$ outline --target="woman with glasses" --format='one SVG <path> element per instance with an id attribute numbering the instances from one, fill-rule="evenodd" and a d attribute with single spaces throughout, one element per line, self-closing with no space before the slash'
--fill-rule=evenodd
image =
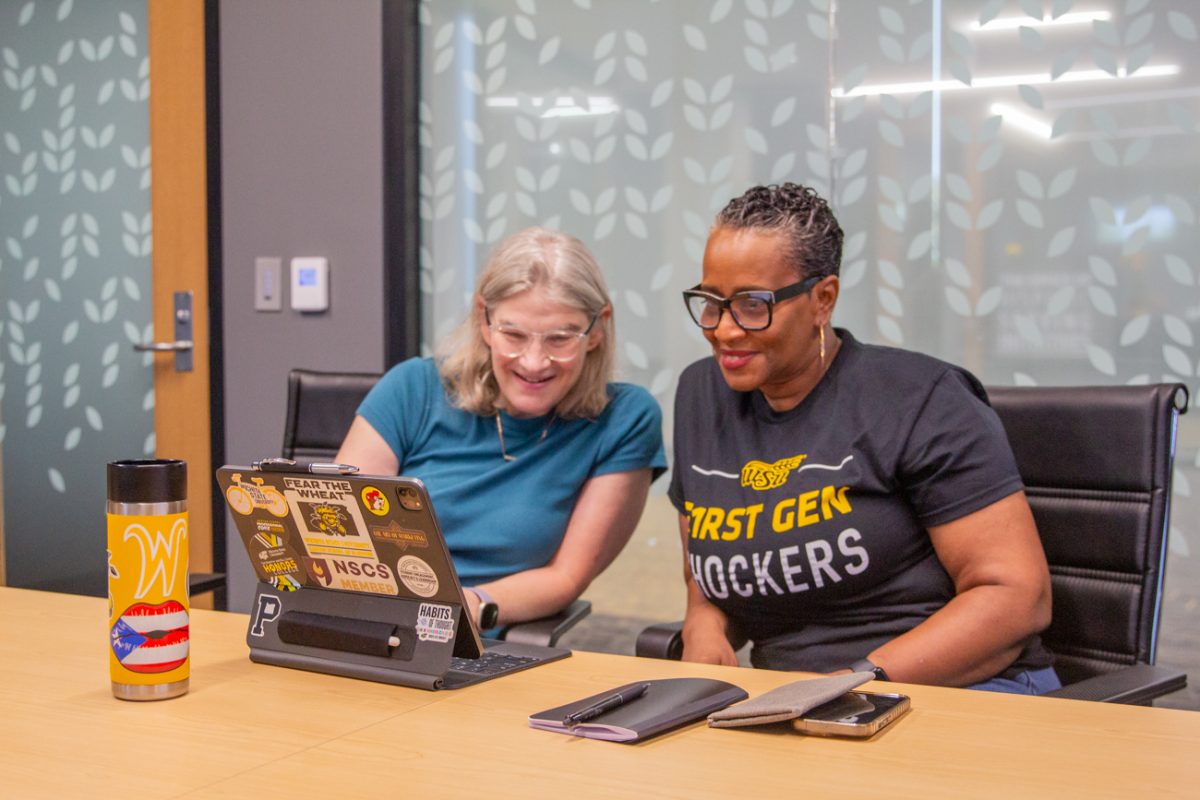
<path id="1" fill-rule="evenodd" d="M 553 231 L 531 227 L 499 243 L 479 276 L 469 315 L 439 350 L 437 359 L 413 358 L 393 367 L 367 396 L 337 456 L 338 462 L 358 465 L 367 474 L 402 474 L 419 478 L 427 485 L 474 616 L 485 628 L 547 616 L 573 602 L 626 544 L 641 514 L 652 479 L 665 470 L 660 409 L 646 389 L 612 381 L 615 353 L 613 314 L 605 281 L 592 255 L 577 238 Z"/>
<path id="2" fill-rule="evenodd" d="M 706 244 L 701 284 L 683 294 L 688 311 L 711 345 L 714 355 L 690 366 L 681 376 L 676 398 L 673 477 L 668 495 L 680 513 L 688 603 L 683 631 L 684 659 L 735 665 L 735 647 L 752 640 L 751 662 L 758 667 L 826 672 L 869 671 L 881 679 L 1031 693 L 1058 688 L 1051 657 L 1037 635 L 1050 621 L 1050 585 L 1047 564 L 1005 434 L 976 377 L 957 367 L 920 354 L 862 343 L 830 322 L 840 292 L 839 273 L 843 233 L 827 204 L 809 188 L 788 184 L 751 189 L 720 212 Z"/>

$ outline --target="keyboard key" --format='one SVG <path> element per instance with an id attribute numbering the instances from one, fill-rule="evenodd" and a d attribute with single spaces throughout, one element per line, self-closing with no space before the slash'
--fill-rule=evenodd
<path id="1" fill-rule="evenodd" d="M 497 675 L 536 662 L 537 658 L 500 653 L 493 651 L 485 651 L 479 659 L 469 659 L 456 657 L 451 660 L 450 669 L 454 671 L 465 672 L 477 675 Z"/>

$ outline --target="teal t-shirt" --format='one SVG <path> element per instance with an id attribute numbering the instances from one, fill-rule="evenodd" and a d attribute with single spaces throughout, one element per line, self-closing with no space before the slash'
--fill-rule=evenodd
<path id="1" fill-rule="evenodd" d="M 357 412 L 380 434 L 397 456 L 402 474 L 425 482 L 463 585 L 481 584 L 548 563 L 559 547 L 578 496 L 587 480 L 597 475 L 651 468 L 655 478 L 666 468 L 659 405 L 643 387 L 616 382 L 608 385 L 610 402 L 597 419 L 513 418 L 501 412 L 506 451 L 517 460 L 503 460 L 495 419 L 461 410 L 450 403 L 432 359 L 410 359 L 390 369 L 364 400 Z"/>

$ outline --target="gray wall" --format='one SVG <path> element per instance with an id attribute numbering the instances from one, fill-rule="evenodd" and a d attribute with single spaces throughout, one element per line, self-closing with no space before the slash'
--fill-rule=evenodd
<path id="1" fill-rule="evenodd" d="M 383 369 L 383 300 L 382 141 L 380 0 L 256 0 L 252 3 L 223 0 L 220 4 L 220 59 L 226 460 L 240 464 L 279 454 L 284 424 L 287 373 L 290 368 L 375 371 Z M 281 257 L 286 265 L 293 256 L 326 256 L 330 264 L 330 311 L 306 316 L 290 310 L 286 291 L 283 312 L 256 312 L 253 307 L 254 261 L 260 256 Z M 254 576 L 231 522 L 227 527 L 231 611 L 248 609 Z"/>

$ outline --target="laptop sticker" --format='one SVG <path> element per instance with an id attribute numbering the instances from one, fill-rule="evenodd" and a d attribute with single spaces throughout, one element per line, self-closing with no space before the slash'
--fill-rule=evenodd
<path id="1" fill-rule="evenodd" d="M 249 482 L 243 482 L 240 472 L 232 475 L 232 483 L 226 491 L 226 497 L 232 509 L 241 515 L 250 515 L 255 508 L 264 508 L 277 517 L 287 516 L 288 508 L 287 503 L 278 490 L 271 486 L 263 486 L 264 478 L 252 476 Z"/>
<path id="2" fill-rule="evenodd" d="M 278 590 L 289 592 L 299 590 L 300 584 L 298 580 L 290 575 L 278 575 L 270 578 L 270 584 Z"/>
<path id="3" fill-rule="evenodd" d="M 360 494 L 363 504 L 369 512 L 377 516 L 386 516 L 390 510 L 390 505 L 385 495 L 376 487 L 369 485 L 363 488 Z"/>
<path id="4" fill-rule="evenodd" d="M 432 597 L 438 593 L 439 583 L 437 575 L 427 562 L 414 555 L 405 555 L 398 560 L 396 569 L 401 581 L 409 591 L 422 597 Z"/>
<path id="5" fill-rule="evenodd" d="M 308 556 L 330 556 L 367 559 L 377 562 L 377 554 L 366 530 L 352 486 L 348 481 L 289 477 L 284 479 L 285 495 L 292 507 L 292 516 Z"/>
<path id="6" fill-rule="evenodd" d="M 257 533 L 251 539 L 250 547 L 263 567 L 263 572 L 269 576 L 300 573 L 300 567 L 297 561 L 297 555 L 287 547 L 284 524 L 276 520 L 255 519 Z"/>
<path id="7" fill-rule="evenodd" d="M 451 641 L 454 637 L 455 616 L 453 607 L 446 605 L 427 603 L 421 603 L 419 607 L 416 628 L 418 639 L 422 641 L 433 641 L 443 643 Z"/>
<path id="8" fill-rule="evenodd" d="M 373 560 L 326 557 L 304 559 L 306 570 L 311 578 L 322 587 L 384 595 L 399 595 L 399 588 L 391 569 L 387 565 Z"/>
<path id="9" fill-rule="evenodd" d="M 282 520 L 268 519 L 255 519 L 255 526 L 256 533 L 255 537 L 263 547 L 277 547 L 282 546 L 282 541 L 286 535 L 287 528 Z"/>
<path id="10" fill-rule="evenodd" d="M 251 625 L 249 631 L 251 636 L 260 638 L 265 635 L 265 626 L 276 621 L 282 612 L 282 608 L 278 597 L 264 593 L 258 595 Z"/>
<path id="11" fill-rule="evenodd" d="M 410 530 L 402 527 L 392 519 L 387 527 L 372 525 L 369 529 L 372 539 L 379 544 L 390 544 L 403 553 L 409 548 L 429 548 L 428 536 L 423 531 Z"/>
<path id="12" fill-rule="evenodd" d="M 294 558 L 287 556 L 269 560 L 264 560 L 262 566 L 265 573 L 270 576 L 291 575 L 297 574 L 301 571 L 299 565 Z"/>

